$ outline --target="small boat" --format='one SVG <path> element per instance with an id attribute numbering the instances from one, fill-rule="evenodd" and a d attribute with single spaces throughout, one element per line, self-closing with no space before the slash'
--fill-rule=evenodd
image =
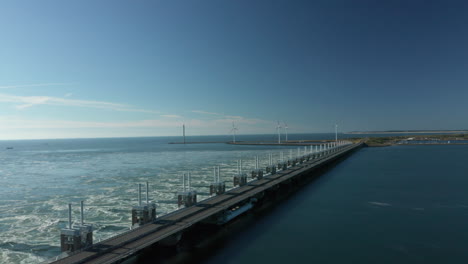
<path id="1" fill-rule="evenodd" d="M 6 149 L 10 149 L 10 150 L 14 148 L 12 147 L 6 147 Z"/>

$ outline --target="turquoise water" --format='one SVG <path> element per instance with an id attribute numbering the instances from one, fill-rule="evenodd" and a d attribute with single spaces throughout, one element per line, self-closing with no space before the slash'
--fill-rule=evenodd
<path id="1" fill-rule="evenodd" d="M 223 247 L 207 260 L 206 263 L 468 263 L 468 165 L 466 161 L 468 153 L 468 146 L 446 145 L 435 146 L 397 146 L 381 148 L 363 148 L 339 164 L 320 178 L 265 215 L 260 217 L 242 232 L 235 234 L 225 241 Z"/>

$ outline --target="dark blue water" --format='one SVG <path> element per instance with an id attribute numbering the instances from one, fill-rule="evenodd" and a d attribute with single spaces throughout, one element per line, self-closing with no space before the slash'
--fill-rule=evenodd
<path id="1" fill-rule="evenodd" d="M 266 215 L 260 218 L 242 232 L 234 234 L 226 243 L 223 249 L 207 260 L 206 263 L 468 263 L 468 165 L 467 161 L 468 146 L 444 145 L 436 146 L 399 146 L 380 148 L 364 148 L 354 154 Z"/>

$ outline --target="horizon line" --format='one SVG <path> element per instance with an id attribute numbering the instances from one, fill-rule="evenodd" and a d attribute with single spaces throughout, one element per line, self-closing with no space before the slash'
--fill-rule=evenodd
<path id="1" fill-rule="evenodd" d="M 30 140 L 52 140 L 75 139 L 113 139 L 120 138 L 124 139 L 133 138 L 148 138 L 171 137 L 184 137 L 181 135 L 162 135 L 160 136 L 119 136 L 97 137 L 74 137 L 52 138 L 27 138 L 5 139 L 0 139 L 0 141 L 9 141 Z M 303 133 L 288 133 L 288 135 L 295 135 L 318 134 L 336 134 L 333 132 L 305 132 Z M 231 134 L 212 134 L 208 135 L 186 135 L 186 137 L 201 137 L 218 136 L 222 136 L 231 137 Z M 277 136 L 276 133 L 267 134 L 263 133 L 254 133 L 250 134 L 236 134 L 236 136 L 242 136 L 263 135 L 268 135 Z M 337 134 L 345 134 L 348 132 L 341 132 Z"/>

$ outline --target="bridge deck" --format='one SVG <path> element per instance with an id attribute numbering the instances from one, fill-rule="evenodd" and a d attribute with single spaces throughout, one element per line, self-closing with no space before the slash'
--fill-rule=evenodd
<path id="1" fill-rule="evenodd" d="M 196 205 L 176 211 L 158 218 L 155 223 L 147 224 L 127 232 L 95 244 L 91 247 L 58 260 L 52 263 L 59 264 L 84 263 L 97 263 L 101 264 L 117 262 L 149 246 L 181 231 L 209 217 L 232 207 L 241 202 L 245 201 L 270 188 L 296 176 L 326 163 L 360 146 L 360 144 L 354 144 L 345 147 L 334 153 L 313 159 L 272 175 L 268 175 L 262 179 L 253 181 L 244 186 L 230 190 L 223 194 L 202 201 Z"/>

